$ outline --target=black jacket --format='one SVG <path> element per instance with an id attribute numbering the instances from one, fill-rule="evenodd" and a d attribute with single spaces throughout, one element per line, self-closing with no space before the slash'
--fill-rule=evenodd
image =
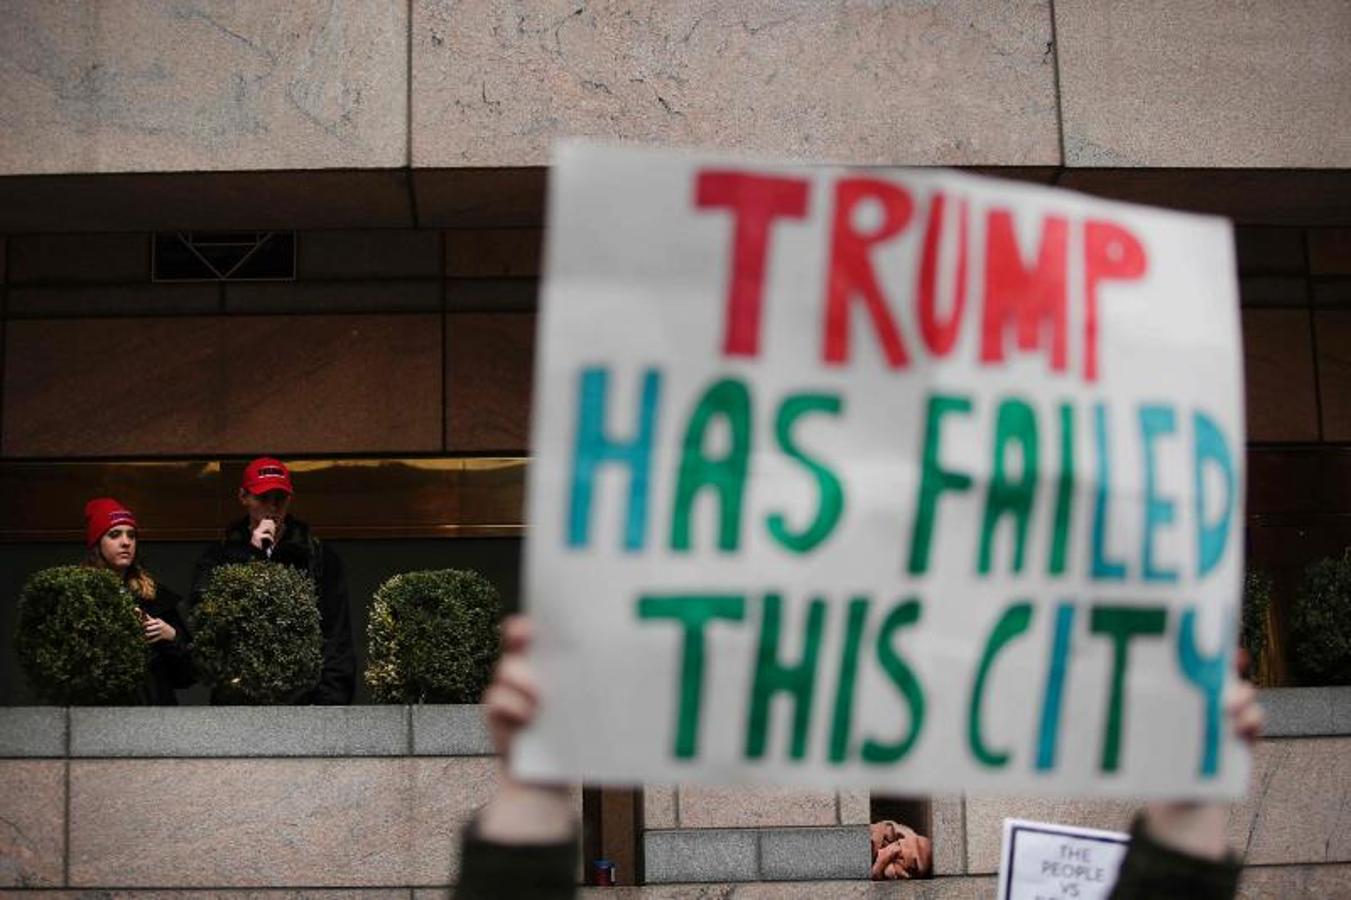
<path id="1" fill-rule="evenodd" d="M 1131 831 L 1131 842 L 1109 900 L 1229 900 L 1235 896 L 1241 871 L 1240 861 L 1233 855 L 1219 861 L 1201 859 L 1163 845 L 1155 841 L 1144 828 L 1142 819 L 1137 817 Z"/>
<path id="2" fill-rule="evenodd" d="M 575 839 L 560 844 L 536 844 L 508 845 L 482 839 L 477 833 L 477 817 L 470 821 L 462 836 L 461 866 L 452 900 L 571 900 L 577 896 L 576 878 L 577 843 Z"/>
<path id="3" fill-rule="evenodd" d="M 150 616 L 163 620 L 175 630 L 176 635 L 173 641 L 157 641 L 151 645 L 151 659 L 142 699 L 147 705 L 166 706 L 178 705 L 175 690 L 189 688 L 197 680 L 190 652 L 190 634 L 179 610 L 180 596 L 158 583 L 154 598 L 148 601 L 137 600 L 138 605 Z"/>
<path id="4" fill-rule="evenodd" d="M 352 703 L 355 687 L 355 661 L 346 581 L 341 561 L 334 551 L 313 537 L 307 524 L 288 515 L 280 539 L 272 551 L 271 562 L 291 566 L 309 574 L 317 585 L 323 644 L 323 662 L 320 682 L 314 689 L 294 699 L 297 704 L 341 705 Z M 196 565 L 190 603 L 196 607 L 212 572 L 220 565 L 268 559 L 267 555 L 250 544 L 249 519 L 245 517 L 227 527 L 224 540 L 206 550 Z"/>

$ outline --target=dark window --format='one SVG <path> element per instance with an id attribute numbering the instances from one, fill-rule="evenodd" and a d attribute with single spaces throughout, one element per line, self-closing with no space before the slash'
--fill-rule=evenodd
<path id="1" fill-rule="evenodd" d="M 292 280 L 295 276 L 295 232 L 242 231 L 238 232 L 182 232 L 156 233 L 153 246 L 153 281 L 213 281 Z"/>

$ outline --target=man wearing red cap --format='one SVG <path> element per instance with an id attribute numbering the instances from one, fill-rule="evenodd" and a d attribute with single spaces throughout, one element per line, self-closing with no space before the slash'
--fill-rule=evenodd
<path id="1" fill-rule="evenodd" d="M 294 703 L 338 705 L 351 703 L 355 686 L 355 664 L 347 590 L 342 564 L 336 553 L 313 536 L 307 524 L 287 514 L 294 493 L 289 469 L 279 460 L 263 456 L 250 462 L 245 470 L 238 496 L 248 515 L 227 527 L 224 541 L 207 549 L 195 568 L 190 603 L 198 603 L 211 574 L 218 565 L 262 560 L 292 566 L 312 576 L 318 590 L 323 640 L 323 667 L 318 687 L 294 699 Z"/>

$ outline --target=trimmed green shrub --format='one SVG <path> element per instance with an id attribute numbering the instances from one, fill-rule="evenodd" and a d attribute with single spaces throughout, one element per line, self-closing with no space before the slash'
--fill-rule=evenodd
<path id="1" fill-rule="evenodd" d="M 369 662 L 364 676 L 378 703 L 477 703 L 487 685 L 499 647 L 499 630 L 502 611 L 498 590 L 480 574 L 470 570 L 440 570 L 398 574 L 381 585 L 373 599 L 368 626 Z"/>
<path id="2" fill-rule="evenodd" d="M 1268 636 L 1267 620 L 1273 586 L 1271 576 L 1261 569 L 1252 568 L 1246 572 L 1244 584 L 1240 644 L 1249 653 L 1251 676 L 1256 683 L 1262 684 L 1266 682 L 1265 653 Z"/>
<path id="3" fill-rule="evenodd" d="M 213 572 L 192 615 L 194 658 L 203 682 L 213 687 L 213 700 L 224 703 L 269 704 L 289 702 L 318 684 L 322 667 L 322 639 L 316 587 L 309 575 L 290 566 L 262 562 L 222 565 Z"/>
<path id="4" fill-rule="evenodd" d="M 110 570 L 78 566 L 63 566 L 38 571 L 23 585 L 18 602 L 18 626 L 15 641 L 15 652 L 33 690 L 46 701 L 60 705 L 113 705 L 135 703 L 146 676 L 150 653 L 136 612 L 137 604 L 118 576 Z"/>
<path id="5" fill-rule="evenodd" d="M 1339 558 L 1327 558 L 1311 565 L 1305 572 L 1303 587 L 1290 615 L 1290 660 L 1296 674 L 1304 685 L 1320 685 L 1351 684 L 1351 552 Z"/>

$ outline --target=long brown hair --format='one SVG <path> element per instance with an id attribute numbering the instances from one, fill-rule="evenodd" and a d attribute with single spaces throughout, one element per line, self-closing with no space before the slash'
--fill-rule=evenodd
<path id="1" fill-rule="evenodd" d="M 143 603 L 150 602 L 155 598 L 157 589 L 156 583 L 150 572 L 134 560 L 123 574 L 124 582 L 135 598 Z M 101 540 L 90 548 L 82 565 L 93 568 L 108 569 L 112 568 L 103 556 L 100 549 Z"/>

